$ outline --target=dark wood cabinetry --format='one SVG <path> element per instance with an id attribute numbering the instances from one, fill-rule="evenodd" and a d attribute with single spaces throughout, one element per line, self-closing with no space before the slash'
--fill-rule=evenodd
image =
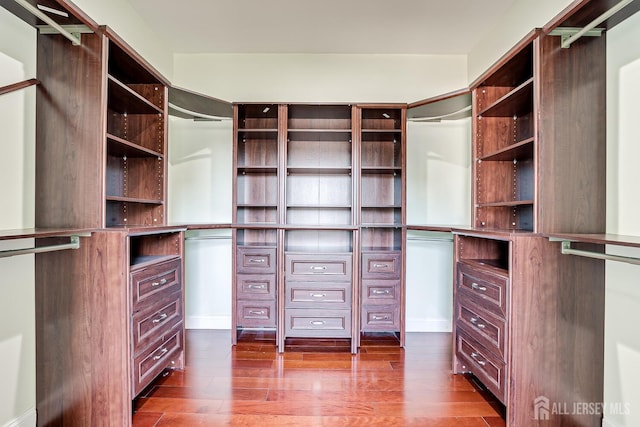
<path id="1" fill-rule="evenodd" d="M 404 197 L 404 159 L 406 106 L 402 105 L 370 104 L 353 106 L 344 104 L 239 104 L 234 107 L 235 161 L 234 197 L 236 306 L 244 305 L 248 299 L 239 292 L 247 278 L 238 262 L 244 250 L 269 247 L 275 252 L 277 293 L 273 301 L 278 312 L 277 321 L 259 326 L 277 328 L 278 346 L 283 349 L 286 337 L 346 337 L 352 339 L 352 351 L 357 351 L 360 331 L 386 331 L 400 333 L 403 329 Z M 361 252 L 381 256 L 381 262 L 392 261 L 391 271 L 382 272 L 374 266 L 367 283 L 363 278 Z M 240 323 L 241 315 L 239 307 L 234 326 L 236 332 L 247 325 Z M 371 293 L 365 306 L 361 296 L 364 289 Z M 370 319 L 361 326 L 361 319 Z"/>

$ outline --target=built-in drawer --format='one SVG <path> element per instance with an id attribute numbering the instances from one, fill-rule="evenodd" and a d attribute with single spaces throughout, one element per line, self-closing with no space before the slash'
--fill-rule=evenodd
<path id="1" fill-rule="evenodd" d="M 276 247 L 238 246 L 236 255 L 236 272 L 240 273 L 263 274 L 276 272 Z"/>
<path id="2" fill-rule="evenodd" d="M 335 309 L 348 309 L 351 305 L 351 284 L 347 282 L 288 282 L 286 285 L 286 296 L 285 307 L 290 308 L 312 308 Z"/>
<path id="3" fill-rule="evenodd" d="M 167 334 L 163 336 L 145 351 L 133 358 L 133 384 L 134 396 L 139 394 L 156 376 L 162 372 L 164 368 L 170 366 L 173 358 L 180 353 L 183 348 L 184 342 L 182 323 L 180 323 L 172 330 Z"/>
<path id="4" fill-rule="evenodd" d="M 505 319 L 494 316 L 482 310 L 475 304 L 465 297 L 459 299 L 456 305 L 456 321 L 458 326 L 466 331 L 471 336 L 495 354 L 505 359 L 506 354 L 506 334 Z"/>
<path id="5" fill-rule="evenodd" d="M 254 327 L 276 327 L 276 305 L 274 300 L 239 300 L 236 302 L 237 306 L 237 325 L 243 327 L 249 328 Z"/>
<path id="6" fill-rule="evenodd" d="M 400 284 L 399 280 L 362 280 L 362 305 L 382 305 L 399 304 L 400 298 Z"/>
<path id="7" fill-rule="evenodd" d="M 347 338 L 351 337 L 351 314 L 350 310 L 303 309 L 302 309 L 289 309 L 285 311 L 285 333 L 287 337 L 319 337 L 342 338 Z"/>
<path id="8" fill-rule="evenodd" d="M 270 300 L 275 299 L 276 291 L 276 287 L 275 274 L 238 274 L 236 277 L 236 298 L 240 299 L 261 300 L 259 299 Z"/>
<path id="9" fill-rule="evenodd" d="M 361 313 L 361 330 L 366 332 L 373 331 L 395 331 L 399 330 L 400 326 L 399 305 L 391 305 L 389 306 L 362 306 Z"/>
<path id="10" fill-rule="evenodd" d="M 181 291 L 181 260 L 179 258 L 151 265 L 132 271 L 130 274 L 133 312 L 138 311 L 166 297 L 166 295 L 175 293 Z"/>
<path id="11" fill-rule="evenodd" d="M 362 253 L 362 279 L 399 279 L 401 274 L 401 256 L 400 252 L 394 251 L 388 252 L 366 252 Z"/>
<path id="12" fill-rule="evenodd" d="M 506 318 L 507 312 L 507 297 L 508 277 L 474 269 L 463 263 L 458 263 L 457 291 L 474 301 L 484 308 L 497 315 Z"/>
<path id="13" fill-rule="evenodd" d="M 286 281 L 351 281 L 352 273 L 352 254 L 311 254 L 307 253 L 301 254 L 290 254 L 285 255 L 286 261 Z"/>
<path id="14" fill-rule="evenodd" d="M 492 354 L 470 337 L 465 334 L 462 330 L 458 329 L 456 335 L 456 352 L 459 360 L 467 365 L 462 367 L 464 371 L 473 373 L 500 401 L 504 403 L 506 394 L 506 387 L 507 381 L 506 377 L 507 371 L 505 362 Z"/>
<path id="15" fill-rule="evenodd" d="M 172 329 L 183 320 L 183 302 L 180 293 L 175 293 L 168 301 L 170 302 L 165 301 L 157 307 L 152 307 L 152 310 L 146 310 L 135 313 L 133 317 L 133 344 L 134 354 L 137 354 Z"/>

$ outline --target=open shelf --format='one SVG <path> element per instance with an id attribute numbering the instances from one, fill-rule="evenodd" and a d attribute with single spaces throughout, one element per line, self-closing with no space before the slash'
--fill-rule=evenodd
<path id="1" fill-rule="evenodd" d="M 533 109 L 533 78 L 530 78 L 520 85 L 478 113 L 482 117 L 508 117 L 525 115 Z"/>
<path id="2" fill-rule="evenodd" d="M 117 136 L 107 133 L 107 149 L 108 155 L 120 157 L 147 157 L 164 158 L 163 154 L 141 146 L 133 142 L 131 142 Z"/>
<path id="3" fill-rule="evenodd" d="M 163 110 L 152 103 L 137 92 L 118 80 L 111 76 L 108 76 L 109 108 L 120 113 L 135 114 L 162 114 Z"/>
<path id="4" fill-rule="evenodd" d="M 480 160 L 485 161 L 505 161 L 518 160 L 516 161 L 531 159 L 534 157 L 534 141 L 536 140 L 532 137 L 508 146 L 477 158 Z"/>

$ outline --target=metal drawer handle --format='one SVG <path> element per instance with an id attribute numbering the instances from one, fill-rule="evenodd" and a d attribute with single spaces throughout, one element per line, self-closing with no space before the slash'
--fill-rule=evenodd
<path id="1" fill-rule="evenodd" d="M 263 315 L 265 314 L 264 310 L 257 311 L 255 310 L 251 310 L 250 309 L 249 314 L 254 315 Z"/>
<path id="2" fill-rule="evenodd" d="M 478 328 L 483 329 L 487 326 L 486 325 L 482 323 L 478 323 L 479 318 L 472 317 L 471 319 L 470 317 L 470 322 L 475 326 Z"/>
<path id="3" fill-rule="evenodd" d="M 154 319 L 152 321 L 153 324 L 159 323 L 167 318 L 169 316 L 165 313 L 162 313 L 161 315 Z"/>
<path id="4" fill-rule="evenodd" d="M 153 357 L 153 360 L 156 361 L 162 358 L 169 350 L 165 347 L 160 352 L 160 353 Z"/>
<path id="5" fill-rule="evenodd" d="M 486 361 L 482 360 L 479 360 L 478 357 L 479 356 L 477 353 L 473 352 L 472 354 L 471 352 L 471 356 L 480 366 L 484 366 L 486 365 Z"/>
<path id="6" fill-rule="evenodd" d="M 164 278 L 157 282 L 154 282 L 150 285 L 153 287 L 161 286 L 166 284 L 168 279 Z"/>
<path id="7" fill-rule="evenodd" d="M 311 293 L 310 296 L 314 298 L 321 298 L 326 297 L 326 294 L 324 293 Z"/>
<path id="8" fill-rule="evenodd" d="M 389 266 L 389 264 L 382 264 L 374 263 L 372 266 L 375 268 L 385 268 Z"/>
<path id="9" fill-rule="evenodd" d="M 321 326 L 325 324 L 325 321 L 317 320 L 314 320 L 310 321 L 310 324 L 314 326 Z"/>
<path id="10" fill-rule="evenodd" d="M 252 263 L 265 263 L 265 259 L 263 258 L 252 258 L 254 259 L 249 259 L 249 262 Z"/>
<path id="11" fill-rule="evenodd" d="M 250 289 L 265 289 L 266 287 L 266 285 L 264 284 L 258 284 L 260 285 L 254 284 L 249 284 L 248 287 Z"/>
<path id="12" fill-rule="evenodd" d="M 315 272 L 317 271 L 319 272 L 323 272 L 325 271 L 327 267 L 325 266 L 311 266 L 310 269 Z"/>
<path id="13" fill-rule="evenodd" d="M 488 289 L 484 286 L 481 286 L 478 284 L 474 282 L 471 285 L 472 289 L 477 290 L 483 292 L 484 292 Z"/>
<path id="14" fill-rule="evenodd" d="M 390 320 L 389 316 L 378 316 L 374 315 L 373 317 L 372 315 L 372 320 Z"/>
<path id="15" fill-rule="evenodd" d="M 388 289 L 381 290 L 379 289 L 374 289 L 372 292 L 373 294 L 378 295 L 386 295 L 390 294 L 390 290 Z"/>

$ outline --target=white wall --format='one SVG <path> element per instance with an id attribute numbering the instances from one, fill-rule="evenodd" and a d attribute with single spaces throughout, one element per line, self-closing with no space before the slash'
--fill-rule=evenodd
<path id="1" fill-rule="evenodd" d="M 317 54 L 176 54 L 174 66 L 174 82 L 177 86 L 186 87 L 232 102 L 338 102 L 342 103 L 359 102 L 411 102 L 467 87 L 466 57 L 462 55 L 351 55 Z"/>
<path id="2" fill-rule="evenodd" d="M 35 323 L 34 260 L 33 255 L 22 255 L 0 259 L 0 287 L 2 294 L 0 301 L 0 364 L 3 368 L 3 378 L 0 382 L 0 425 L 35 425 Z M 35 101 L 35 87 L 0 96 L 0 128 L 2 132 L 2 155 L 0 159 L 0 197 L 2 204 L 0 211 L 0 229 L 14 229 L 34 227 L 34 197 Z M 36 36 L 35 30 L 16 18 L 4 9 L 0 7 L 0 87 L 35 77 L 36 62 L 35 58 Z M 0 242 L 0 249 L 11 249 L 33 245 L 30 241 Z"/>
<path id="3" fill-rule="evenodd" d="M 499 25 L 494 26 L 487 34 L 480 39 L 468 57 L 468 78 L 471 83 L 486 70 L 520 40 L 536 27 L 542 27 L 566 7 L 575 1 L 573 0 L 515 0 L 512 5 L 499 20 Z"/>
<path id="4" fill-rule="evenodd" d="M 638 102 L 640 95 L 640 14 L 637 14 L 610 31 L 607 36 L 607 233 L 640 236 L 640 193 L 637 188 L 640 177 L 637 161 L 640 156 L 640 129 L 637 124 L 640 113 Z M 639 266 L 608 261 L 606 265 L 605 376 L 605 401 L 628 406 L 629 413 L 609 413 L 605 415 L 605 426 L 628 427 L 640 425 L 640 391 L 637 386 L 640 376 L 640 335 L 636 329 L 640 321 L 640 286 L 638 286 Z M 622 255 L 640 257 L 640 250 L 609 247 L 608 252 Z"/>
<path id="5" fill-rule="evenodd" d="M 127 0 L 74 0 L 74 4 L 100 25 L 105 25 L 111 28 L 165 77 L 171 81 L 173 73 L 173 62 L 172 53 L 167 47 L 165 38 L 171 35 L 159 34 L 150 29 L 140 15 Z"/>

